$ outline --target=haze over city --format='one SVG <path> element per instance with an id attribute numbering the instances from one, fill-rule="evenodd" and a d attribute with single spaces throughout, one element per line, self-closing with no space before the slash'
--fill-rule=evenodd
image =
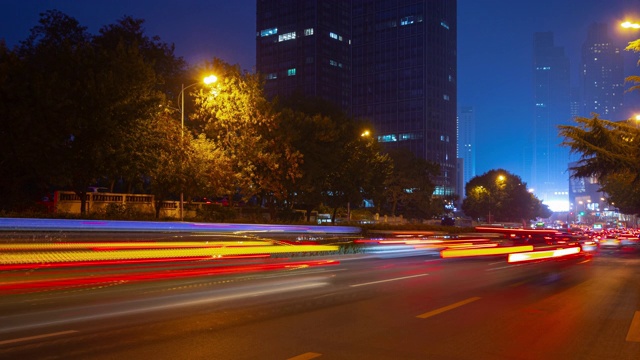
<path id="1" fill-rule="evenodd" d="M 470 106 L 474 107 L 476 126 L 476 175 L 480 175 L 491 169 L 502 168 L 522 177 L 528 182 L 527 173 L 528 167 L 525 152 L 530 150 L 533 114 L 532 43 L 534 32 L 553 31 L 556 46 L 563 47 L 570 60 L 571 84 L 578 85 L 581 48 L 586 36 L 588 26 L 595 22 L 608 24 L 614 41 L 622 48 L 630 41 L 640 36 L 640 32 L 622 31 L 619 26 L 622 20 L 636 18 L 633 13 L 640 13 L 640 0 L 617 0 L 613 1 L 589 0 L 518 2 L 503 0 L 458 0 L 458 107 Z M 0 37 L 11 47 L 26 39 L 31 28 L 37 25 L 40 13 L 54 8 L 75 18 L 93 34 L 101 27 L 115 22 L 126 15 L 145 20 L 145 26 L 148 36 L 159 36 L 162 41 L 175 44 L 176 54 L 183 57 L 192 65 L 217 57 L 250 71 L 254 71 L 256 62 L 256 2 L 252 0 L 202 2 L 198 1 L 174 2 L 161 0 L 151 1 L 98 1 L 86 2 L 64 1 L 1 1 Z M 627 93 L 625 99 L 624 113 L 629 117 L 640 110 L 637 94 Z M 637 54 L 625 52 L 625 76 L 639 73 L 636 64 Z"/>

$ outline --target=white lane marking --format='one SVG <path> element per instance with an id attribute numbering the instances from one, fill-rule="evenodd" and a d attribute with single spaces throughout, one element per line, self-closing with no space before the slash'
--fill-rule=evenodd
<path id="1" fill-rule="evenodd" d="M 629 329 L 628 333 L 626 337 L 626 341 L 639 342 L 640 342 L 640 311 L 636 311 L 635 313 Z"/>
<path id="2" fill-rule="evenodd" d="M 12 339 L 1 341 L 0 340 L 0 345 L 12 344 L 13 343 L 23 342 L 40 339 L 58 336 L 66 335 L 69 334 L 76 333 L 79 331 L 73 330 L 69 330 L 67 331 L 57 332 L 27 337 Z"/>
<path id="3" fill-rule="evenodd" d="M 350 287 L 356 287 L 369 285 L 387 282 L 402 280 L 412 278 L 420 277 L 430 275 L 426 273 L 425 274 L 421 274 L 396 278 L 389 279 L 371 282 L 358 284 L 350 285 Z"/>

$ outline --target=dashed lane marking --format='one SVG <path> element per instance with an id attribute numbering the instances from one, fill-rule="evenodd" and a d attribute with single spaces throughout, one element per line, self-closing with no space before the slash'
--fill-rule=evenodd
<path id="1" fill-rule="evenodd" d="M 480 297 L 473 297 L 444 307 L 416 316 L 419 318 L 425 319 L 453 309 L 462 306 L 480 299 Z"/>
<path id="2" fill-rule="evenodd" d="M 640 342 L 640 311 L 636 311 L 635 313 L 628 332 L 626 337 L 626 341 L 636 342 Z"/>
<path id="3" fill-rule="evenodd" d="M 288 359 L 286 360 L 307 360 L 316 358 L 321 356 L 321 354 L 312 352 L 308 352 Z"/>

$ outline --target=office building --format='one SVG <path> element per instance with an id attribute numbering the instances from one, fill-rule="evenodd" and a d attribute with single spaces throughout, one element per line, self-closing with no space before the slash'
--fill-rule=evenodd
<path id="1" fill-rule="evenodd" d="M 534 34 L 533 43 L 534 118 L 532 130 L 532 153 L 528 186 L 533 189 L 534 194 L 554 211 L 568 211 L 569 207 L 568 189 L 569 183 L 569 177 L 568 164 L 570 160 L 568 148 L 561 146 L 562 139 L 558 134 L 558 126 L 571 124 L 571 105 L 570 64 L 569 59 L 565 54 L 564 48 L 554 45 L 554 36 L 552 32 L 540 32 Z"/>
<path id="2" fill-rule="evenodd" d="M 346 111 L 350 111 L 351 88 L 351 1 L 331 0 L 257 0 L 257 11 L 256 58 L 257 71 L 266 77 L 265 90 L 268 97 L 272 98 L 276 96 L 287 97 L 297 93 L 305 96 L 321 98 L 332 102 Z"/>
<path id="3" fill-rule="evenodd" d="M 456 163 L 457 53 L 456 0 L 353 0 L 349 1 L 293 0 L 257 1 L 257 70 L 266 77 L 265 91 L 269 97 L 288 96 L 297 92 L 309 96 L 316 96 L 335 102 L 353 116 L 371 121 L 378 140 L 389 149 L 399 147 L 407 148 L 419 157 L 440 164 L 441 174 L 436 180 L 436 195 L 451 195 L 461 192 L 456 190 Z"/>
<path id="4" fill-rule="evenodd" d="M 609 34 L 607 24 L 596 23 L 589 26 L 587 38 L 582 47 L 582 66 L 581 70 L 583 93 L 583 110 L 581 116 L 590 118 L 595 113 L 602 119 L 617 121 L 624 119 L 623 107 L 624 89 L 624 61 L 619 47 L 614 44 Z"/>

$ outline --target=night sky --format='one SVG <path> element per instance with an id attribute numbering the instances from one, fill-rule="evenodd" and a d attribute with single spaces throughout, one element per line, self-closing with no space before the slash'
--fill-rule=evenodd
<path id="1" fill-rule="evenodd" d="M 521 177 L 528 165 L 523 163 L 524 152 L 530 138 L 533 106 L 532 91 L 532 39 L 535 32 L 554 31 L 556 46 L 563 46 L 571 61 L 572 85 L 578 85 L 580 52 L 589 24 L 596 22 L 611 24 L 611 34 L 622 47 L 630 41 L 640 37 L 640 32 L 620 31 L 618 24 L 624 19 L 640 13 L 640 0 L 550 0 L 528 1 L 500 0 L 458 0 L 458 106 L 473 105 L 476 111 L 477 133 L 476 175 L 501 167 Z M 43 11 L 57 9 L 75 18 L 94 35 L 101 26 L 113 23 L 125 15 L 145 20 L 146 35 L 159 36 L 163 42 L 175 44 L 177 55 L 182 56 L 192 65 L 217 57 L 250 71 L 255 67 L 255 0 L 211 1 L 177 0 L 60 0 L 56 1 L 32 0 L 11 1 L 0 0 L 0 35 L 11 48 L 25 39 Z M 625 52 L 625 74 L 640 74 L 640 69 L 636 65 L 639 54 Z M 640 110 L 640 95 L 630 94 L 627 99 L 629 115 Z"/>

